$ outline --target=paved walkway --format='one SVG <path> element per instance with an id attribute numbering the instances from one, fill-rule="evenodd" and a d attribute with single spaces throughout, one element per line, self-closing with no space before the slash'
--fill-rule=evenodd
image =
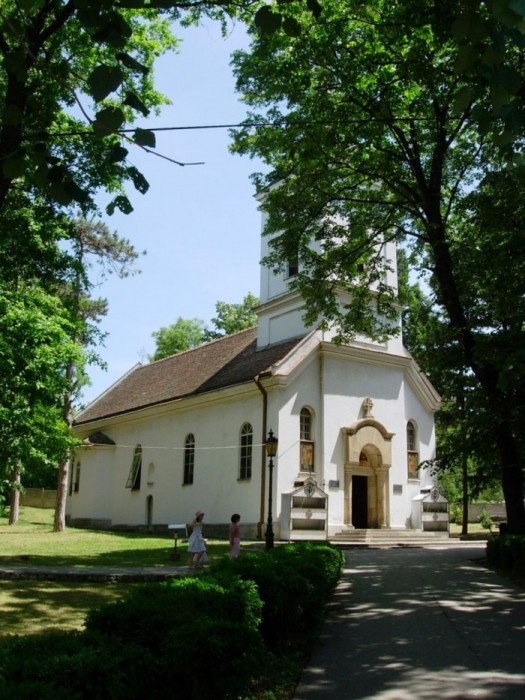
<path id="1" fill-rule="evenodd" d="M 486 700 L 522 700 L 525 696 L 525 591 L 484 567 L 485 543 L 422 548 L 362 549 L 346 550 L 346 568 L 329 610 L 322 634 L 310 664 L 304 672 L 294 695 L 295 700 L 463 700 L 476 698 Z"/>

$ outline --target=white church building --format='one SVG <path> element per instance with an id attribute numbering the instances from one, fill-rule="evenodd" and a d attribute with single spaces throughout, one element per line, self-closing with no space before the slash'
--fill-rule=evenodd
<path id="1" fill-rule="evenodd" d="M 165 528 L 171 523 L 191 523 L 197 510 L 205 511 L 205 533 L 225 532 L 232 513 L 240 513 L 242 538 L 264 537 L 270 505 L 276 539 L 326 539 L 353 529 L 419 528 L 412 508 L 433 485 L 428 470 L 417 468 L 421 462 L 435 457 L 434 414 L 439 405 L 439 396 L 402 343 L 401 332 L 383 344 L 361 338 L 347 345 L 335 345 L 327 332 L 303 326 L 301 297 L 288 286 L 293 269 L 277 274 L 261 264 L 260 301 L 257 326 L 150 364 L 138 364 L 78 414 L 73 430 L 84 441 L 73 462 L 67 508 L 68 523 L 73 526 L 108 528 L 124 527 Z M 271 474 L 264 444 L 270 429 L 279 440 Z M 388 243 L 383 251 L 391 263 L 387 283 L 397 288 L 394 244 Z M 267 238 L 262 236 L 262 258 L 267 254 Z"/>

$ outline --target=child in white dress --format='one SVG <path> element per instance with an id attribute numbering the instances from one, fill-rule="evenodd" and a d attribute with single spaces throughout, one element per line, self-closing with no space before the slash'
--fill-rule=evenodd
<path id="1" fill-rule="evenodd" d="M 208 559 L 206 551 L 206 543 L 203 536 L 203 523 L 204 511 L 197 511 L 195 519 L 192 525 L 192 532 L 188 541 L 188 551 L 190 554 L 190 568 L 200 569 Z"/>

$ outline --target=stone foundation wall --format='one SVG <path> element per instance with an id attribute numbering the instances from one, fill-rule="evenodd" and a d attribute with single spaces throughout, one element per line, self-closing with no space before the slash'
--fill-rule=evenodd
<path id="1" fill-rule="evenodd" d="M 507 518 L 505 504 L 503 503 L 477 503 L 473 504 L 470 504 L 468 508 L 468 522 L 473 523 L 478 523 L 483 510 L 485 510 L 490 518 L 496 521 L 506 521 Z"/>

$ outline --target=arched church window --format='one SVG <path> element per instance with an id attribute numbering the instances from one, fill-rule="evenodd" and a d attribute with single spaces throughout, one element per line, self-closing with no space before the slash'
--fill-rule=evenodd
<path id="1" fill-rule="evenodd" d="M 188 434 L 185 440 L 184 455 L 184 465 L 183 484 L 186 485 L 193 484 L 194 476 L 195 447 L 195 439 L 193 434 Z"/>
<path id="2" fill-rule="evenodd" d="M 239 479 L 251 479 L 252 473 L 252 462 L 253 440 L 253 431 L 252 427 L 249 423 L 245 423 L 241 428 L 240 445 L 240 466 Z"/>
<path id="3" fill-rule="evenodd" d="M 301 409 L 300 416 L 300 471 L 311 473 L 314 471 L 314 452 L 313 429 L 313 419 L 312 412 L 307 408 L 305 407 Z"/>
<path id="4" fill-rule="evenodd" d="M 140 444 L 135 447 L 135 448 L 131 466 L 126 485 L 126 488 L 130 488 L 132 490 L 140 490 L 141 480 L 142 456 L 142 448 Z"/>
<path id="5" fill-rule="evenodd" d="M 410 419 L 407 423 L 407 457 L 408 477 L 413 479 L 418 478 L 419 452 L 418 448 L 417 429 L 415 422 Z"/>

